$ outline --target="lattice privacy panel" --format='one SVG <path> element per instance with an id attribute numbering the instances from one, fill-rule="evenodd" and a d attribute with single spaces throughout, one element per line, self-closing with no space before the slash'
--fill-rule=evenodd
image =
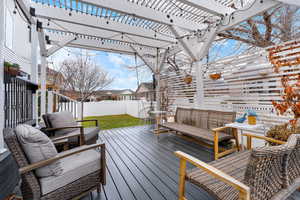
<path id="1" fill-rule="evenodd" d="M 288 42 L 283 44 L 249 54 L 225 58 L 203 66 L 205 74 L 203 74 L 204 82 L 204 102 L 205 108 L 209 109 L 235 111 L 241 114 L 249 109 L 257 111 L 261 120 L 268 124 L 276 124 L 286 122 L 291 118 L 288 116 L 277 116 L 270 100 L 282 101 L 281 95 L 283 90 L 280 80 L 283 75 L 296 77 L 300 72 L 300 40 L 298 41 Z M 183 82 L 184 73 L 180 72 L 170 72 L 162 76 L 162 80 L 168 85 L 170 98 L 174 99 L 172 104 L 173 109 L 177 106 L 187 106 L 192 107 L 196 105 L 193 102 L 195 98 L 195 93 L 196 89 L 195 78 L 193 79 L 193 83 L 188 85 Z M 211 79 L 214 74 L 221 74 L 220 78 L 216 80 Z M 274 72 L 275 66 L 280 67 L 279 73 Z"/>

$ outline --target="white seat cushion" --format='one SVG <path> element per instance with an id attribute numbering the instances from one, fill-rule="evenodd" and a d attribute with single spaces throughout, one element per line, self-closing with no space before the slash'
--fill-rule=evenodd
<path id="1" fill-rule="evenodd" d="M 49 193 L 64 186 L 73 182 L 80 178 L 92 173 L 100 169 L 100 153 L 94 149 L 86 151 L 61 159 L 61 165 L 63 169 L 63 173 L 59 176 L 53 176 L 39 179 L 41 187 L 42 193 L 44 195 Z M 66 151 L 59 154 L 60 155 L 78 150 L 87 146 L 88 145 L 86 145 Z"/>

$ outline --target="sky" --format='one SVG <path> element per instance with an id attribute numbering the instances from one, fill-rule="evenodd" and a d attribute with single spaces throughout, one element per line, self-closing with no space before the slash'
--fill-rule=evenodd
<path id="1" fill-rule="evenodd" d="M 118 90 L 125 89 L 130 89 L 135 91 L 137 87 L 137 82 L 141 83 L 142 82 L 152 82 L 152 76 L 150 70 L 145 66 L 138 69 L 138 74 L 139 80 L 137 80 L 136 70 L 131 68 L 136 66 L 135 60 L 135 56 L 126 55 L 115 53 L 110 53 L 99 51 L 89 51 L 72 48 L 63 48 L 55 54 L 49 59 L 50 67 L 55 69 L 59 69 L 59 66 L 62 61 L 69 58 L 71 59 L 77 56 L 84 55 L 88 54 L 97 64 L 99 67 L 109 73 L 109 76 L 113 78 L 114 80 L 111 85 L 104 89 L 114 89 Z M 137 65 L 139 65 L 143 62 L 137 57 Z"/>
<path id="2" fill-rule="evenodd" d="M 49 62 L 51 68 L 58 70 L 60 63 L 67 59 L 71 59 L 79 56 L 88 54 L 100 68 L 106 71 L 115 80 L 106 89 L 114 89 L 119 90 L 126 89 L 130 89 L 134 91 L 137 89 L 139 83 L 152 81 L 152 74 L 150 70 L 145 66 L 138 69 L 138 80 L 136 70 L 132 67 L 136 66 L 135 57 L 133 56 L 115 53 L 109 53 L 101 51 L 87 50 L 78 49 L 74 48 L 63 48 L 50 57 Z M 232 40 L 227 40 L 225 41 L 218 42 L 210 48 L 209 59 L 210 62 L 224 57 L 238 54 L 244 50 L 244 47 L 240 47 L 239 49 L 232 48 L 235 47 L 237 42 Z M 137 56 L 137 66 L 141 65 L 143 63 Z"/>

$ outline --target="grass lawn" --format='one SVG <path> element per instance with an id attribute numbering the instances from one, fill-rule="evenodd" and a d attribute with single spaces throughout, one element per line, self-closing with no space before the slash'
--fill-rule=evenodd
<path id="1" fill-rule="evenodd" d="M 132 126 L 143 125 L 147 123 L 138 118 L 133 117 L 129 115 L 110 115 L 108 116 L 93 116 L 83 118 L 85 119 L 97 119 L 101 129 L 104 130 L 104 129 L 108 129 Z M 95 124 L 95 122 L 85 122 L 83 125 L 86 127 L 90 126 Z"/>

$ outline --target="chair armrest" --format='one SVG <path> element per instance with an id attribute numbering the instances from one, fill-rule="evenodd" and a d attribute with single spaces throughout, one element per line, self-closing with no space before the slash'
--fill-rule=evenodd
<path id="1" fill-rule="evenodd" d="M 71 156 L 75 154 L 77 154 L 88 150 L 95 149 L 99 147 L 101 147 L 101 151 L 102 153 L 102 148 L 106 149 L 105 148 L 105 144 L 103 143 L 99 144 L 89 145 L 88 146 L 84 148 L 80 148 L 79 150 L 70 152 L 71 153 L 66 153 L 62 155 L 60 155 L 50 158 L 46 160 L 40 161 L 26 166 L 19 169 L 20 174 L 23 174 L 31 171 L 48 165 L 63 158 Z M 104 157 L 105 159 L 105 154 Z"/>
<path id="2" fill-rule="evenodd" d="M 231 176 L 212 166 L 206 163 L 199 160 L 194 157 L 180 151 L 176 151 L 175 154 L 175 155 L 181 159 L 186 161 L 203 170 L 221 181 L 222 181 L 237 189 L 239 191 L 240 199 L 245 200 L 250 200 L 250 189 L 248 186 L 232 177 Z"/>
<path id="3" fill-rule="evenodd" d="M 95 126 L 98 127 L 99 123 L 98 125 L 98 120 L 94 119 L 89 119 L 91 120 L 78 120 L 75 122 L 90 122 L 94 121 L 95 122 Z"/>
<path id="4" fill-rule="evenodd" d="M 68 129 L 72 129 L 76 128 L 80 129 L 80 133 L 74 134 L 70 133 L 72 134 L 67 134 L 63 136 L 55 137 L 51 137 L 52 141 L 56 141 L 68 138 L 79 136 L 80 138 L 80 146 L 84 145 L 85 143 L 84 131 L 84 127 L 82 126 L 72 126 L 68 127 L 64 127 L 50 128 L 45 128 L 44 131 L 49 132 L 60 130 Z"/>
<path id="5" fill-rule="evenodd" d="M 232 127 L 220 127 L 212 129 L 213 132 L 217 132 L 222 131 L 226 129 L 230 128 Z"/>
<path id="6" fill-rule="evenodd" d="M 72 126 L 68 127 L 63 127 L 49 128 L 43 128 L 43 131 L 53 132 L 54 131 L 62 130 L 67 129 L 71 129 L 78 128 L 79 129 L 84 127 L 82 126 Z"/>
<path id="7" fill-rule="evenodd" d="M 68 139 L 74 137 L 80 137 L 80 133 L 76 132 L 70 132 L 72 133 L 68 133 L 62 136 L 56 136 L 58 137 L 53 136 L 55 137 L 51 137 L 49 138 L 53 141 L 51 142 L 55 142 L 61 140 Z"/>
<path id="8" fill-rule="evenodd" d="M 245 133 L 241 135 L 246 136 L 251 139 L 254 138 L 263 140 L 274 143 L 278 144 L 282 145 L 280 144 L 284 144 L 287 142 L 283 141 L 274 139 L 269 137 L 256 135 L 248 133 Z"/>

